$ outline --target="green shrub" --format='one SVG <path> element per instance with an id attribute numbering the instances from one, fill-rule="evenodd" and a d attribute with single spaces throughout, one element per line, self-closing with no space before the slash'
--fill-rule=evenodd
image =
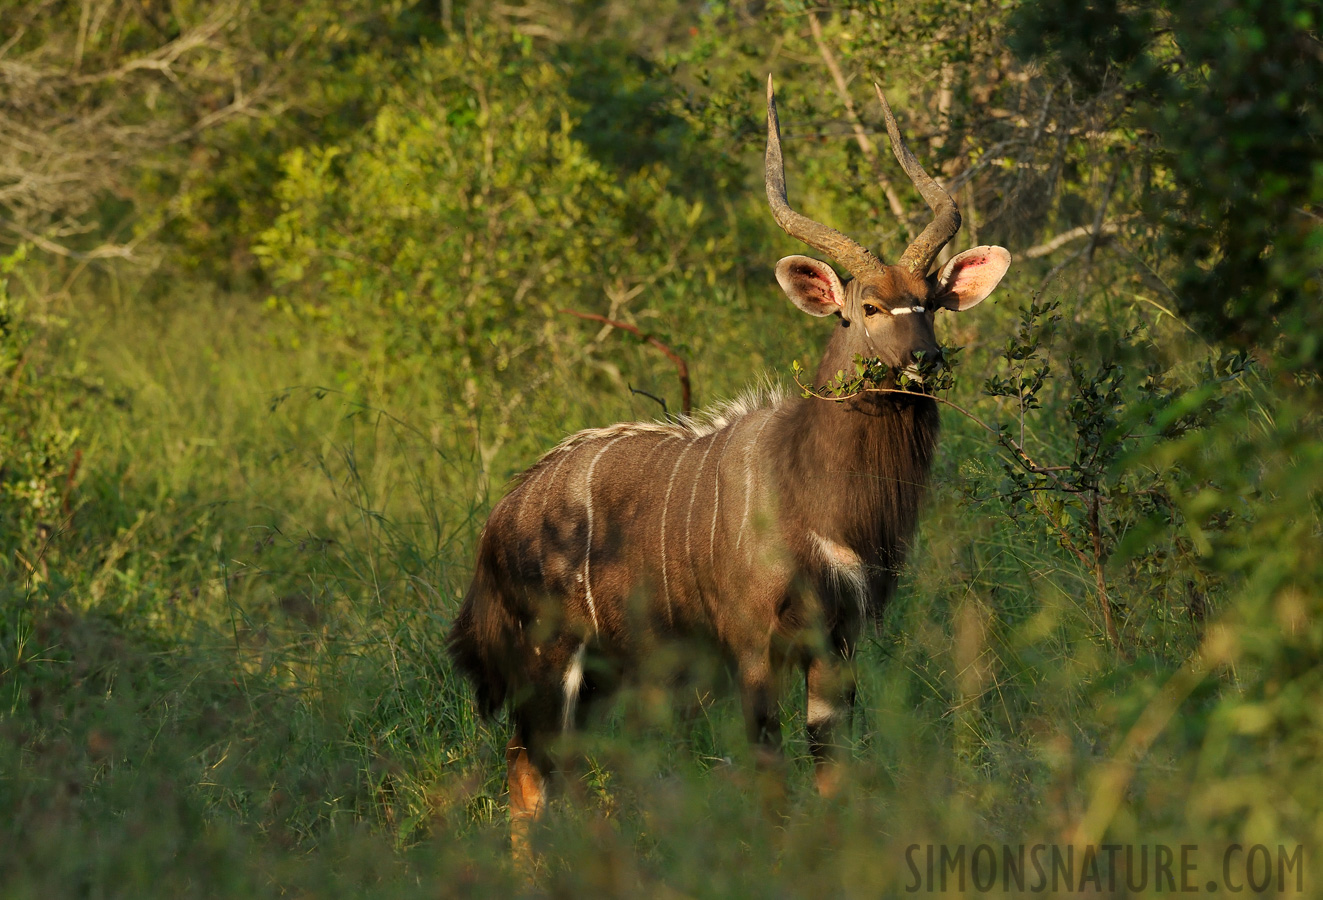
<path id="1" fill-rule="evenodd" d="M 0 572 L 17 566 L 20 577 L 36 574 L 47 542 L 64 524 L 69 512 L 69 495 L 77 472 L 79 429 L 60 414 L 59 397 L 50 389 L 40 330 L 24 303 L 9 294 L 9 278 L 26 257 L 26 247 L 22 246 L 0 260 L 0 420 L 5 423 L 0 435 Z"/>
<path id="2" fill-rule="evenodd" d="M 410 59 L 408 80 L 390 88 L 371 125 L 349 142 L 287 153 L 278 193 L 283 213 L 261 237 L 257 252 L 279 287 L 270 306 L 323 331 L 343 348 L 343 385 L 390 392 L 392 384 L 424 374 L 448 398 L 449 412 L 461 422 L 485 410 L 484 464 L 510 434 L 513 407 L 583 357 L 588 342 L 582 323 L 559 312 L 566 307 L 631 318 L 631 300 L 647 288 L 669 293 L 704 286 L 724 269 L 717 235 L 700 201 L 688 201 L 670 191 L 671 174 L 661 165 L 650 165 L 618 181 L 573 134 L 577 110 L 566 73 L 519 40 L 479 33 L 473 40 L 420 49 Z M 552 418 L 562 419 L 567 407 L 543 391 Z"/>

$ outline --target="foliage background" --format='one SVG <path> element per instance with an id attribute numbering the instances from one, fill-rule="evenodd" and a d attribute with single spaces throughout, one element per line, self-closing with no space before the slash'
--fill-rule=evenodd
<path id="1" fill-rule="evenodd" d="M 1227 843 L 1304 846 L 1302 884 L 1315 891 L 1323 812 L 1320 549 L 1319 316 L 1323 270 L 1323 53 L 1317 3 L 1008 0 L 802 3 L 711 2 L 519 4 L 312 2 L 299 4 L 6 0 L 0 3 L 0 723 L 1 891 L 7 896 L 581 894 L 731 896 L 892 894 L 913 883 L 904 850 L 913 843 L 1197 844 L 1211 873 Z M 793 204 L 895 257 L 926 219 L 889 155 L 869 82 L 882 83 L 922 159 L 958 197 L 967 224 L 952 249 L 1000 242 L 1016 261 L 993 301 L 941 327 L 963 352 L 931 495 L 904 587 L 863 654 L 851 791 L 829 804 L 809 790 L 799 694 L 785 703 L 791 794 L 782 816 L 761 809 L 731 698 L 704 697 L 697 719 L 674 723 L 647 698 L 628 698 L 600 729 L 578 738 L 589 765 L 542 835 L 538 877 L 529 881 L 506 860 L 500 730 L 480 725 L 440 650 L 484 518 L 510 478 L 573 429 L 663 413 L 642 391 L 680 406 L 672 364 L 636 336 L 564 313 L 567 309 L 626 322 L 688 360 L 700 406 L 811 363 L 825 335 L 785 303 L 770 274 L 775 259 L 800 249 L 769 223 L 761 187 L 763 77 L 777 78 Z"/>

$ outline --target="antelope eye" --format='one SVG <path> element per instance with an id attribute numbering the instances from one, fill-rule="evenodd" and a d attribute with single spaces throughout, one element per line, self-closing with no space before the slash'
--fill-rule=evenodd
<path id="1" fill-rule="evenodd" d="M 871 316 L 876 315 L 879 311 L 877 307 L 871 304 L 864 304 L 863 309 L 867 316 Z"/>

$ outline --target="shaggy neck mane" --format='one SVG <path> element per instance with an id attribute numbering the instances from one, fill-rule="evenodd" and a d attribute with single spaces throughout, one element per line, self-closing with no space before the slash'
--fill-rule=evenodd
<path id="1" fill-rule="evenodd" d="M 799 545 L 810 530 L 853 549 L 868 566 L 893 574 L 903 561 L 917 522 L 920 504 L 936 447 L 940 419 L 933 399 L 919 395 L 866 394 L 853 400 L 838 402 L 810 397 L 790 401 L 781 420 L 779 440 L 773 443 L 780 499 L 791 546 Z M 875 602 L 886 602 L 884 596 L 873 595 Z"/>

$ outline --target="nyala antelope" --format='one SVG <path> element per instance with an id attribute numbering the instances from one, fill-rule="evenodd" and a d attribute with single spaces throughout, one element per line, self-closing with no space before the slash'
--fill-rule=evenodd
<path id="1" fill-rule="evenodd" d="M 505 754 L 515 847 L 543 807 L 556 737 L 583 724 L 589 701 L 599 702 L 621 683 L 651 670 L 647 659 L 669 642 L 717 646 L 738 682 L 749 737 L 764 764 L 779 758 L 778 692 L 788 674 L 802 670 L 807 681 L 807 732 L 818 790 L 830 795 L 839 777 L 842 733 L 848 733 L 855 691 L 851 659 L 868 617 L 878 615 L 891 597 L 910 542 L 936 447 L 940 419 L 935 401 L 922 393 L 868 391 L 846 400 L 774 395 L 739 401 L 704 418 L 665 424 L 622 424 L 575 433 L 540 459 L 493 510 L 480 538 L 475 575 L 449 635 L 449 653 L 475 686 L 480 712 L 489 717 L 508 704 L 513 731 Z M 854 240 L 789 208 L 776 107 L 769 77 L 765 182 L 772 215 L 785 232 L 840 263 L 853 278 L 843 281 L 828 263 L 797 254 L 778 261 L 775 278 L 793 303 L 811 316 L 837 319 L 813 383 L 822 390 L 861 356 L 918 376 L 916 361 L 939 353 L 933 325 L 937 310 L 966 311 L 990 295 L 1010 264 L 1005 248 L 982 246 L 957 254 L 933 276 L 927 272 L 961 224 L 958 208 L 907 148 L 880 88 L 878 92 L 894 154 L 931 209 L 934 218 L 893 266 Z"/>

